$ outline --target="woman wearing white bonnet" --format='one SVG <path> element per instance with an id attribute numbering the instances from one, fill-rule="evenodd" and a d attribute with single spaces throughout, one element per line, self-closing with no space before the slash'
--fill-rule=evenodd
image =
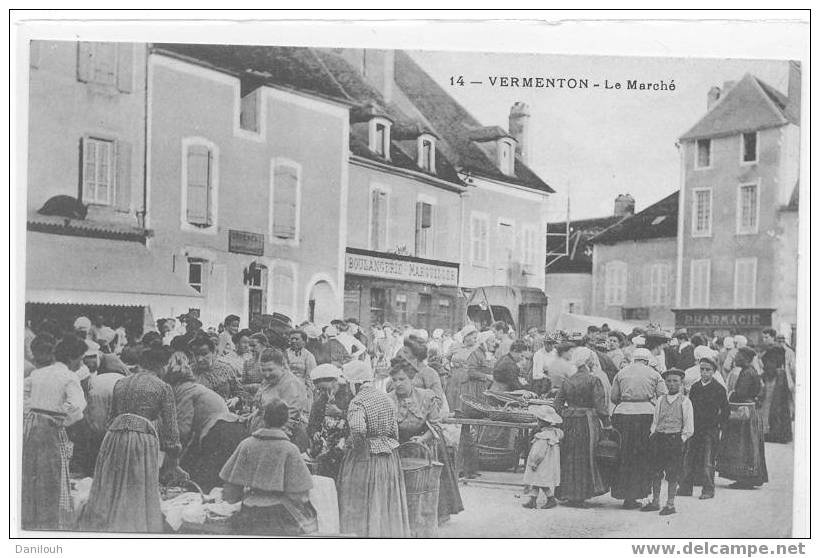
<path id="1" fill-rule="evenodd" d="M 597 356 L 592 350 L 586 347 L 577 347 L 572 351 L 570 361 L 577 369 L 585 365 L 591 373 L 596 377 L 600 379 L 604 388 L 606 400 L 608 403 L 610 414 L 614 407 L 610 400 L 611 390 L 611 382 L 601 366 Z"/>

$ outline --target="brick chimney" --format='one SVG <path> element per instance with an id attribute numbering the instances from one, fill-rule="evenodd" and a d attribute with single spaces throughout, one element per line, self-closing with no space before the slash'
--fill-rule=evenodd
<path id="1" fill-rule="evenodd" d="M 721 90 L 718 86 L 714 86 L 710 88 L 707 94 L 707 110 L 711 109 L 714 105 L 721 97 Z"/>
<path id="2" fill-rule="evenodd" d="M 802 85 L 801 80 L 801 63 L 798 61 L 790 61 L 789 64 L 788 91 L 788 110 L 799 120 L 800 116 L 801 100 L 801 89 Z"/>
<path id="3" fill-rule="evenodd" d="M 528 164 L 528 158 L 530 147 L 530 118 L 531 116 L 529 106 L 523 102 L 516 102 L 511 108 L 509 116 L 509 132 L 516 140 L 516 154 L 520 157 L 524 164 Z"/>
<path id="4" fill-rule="evenodd" d="M 635 214 L 635 199 L 629 194 L 621 194 L 616 197 L 614 205 L 614 216 L 619 217 L 627 217 Z"/>

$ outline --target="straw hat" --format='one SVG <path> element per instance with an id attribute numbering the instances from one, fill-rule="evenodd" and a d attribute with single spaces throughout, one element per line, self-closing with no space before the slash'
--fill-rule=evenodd
<path id="1" fill-rule="evenodd" d="M 341 375 L 341 370 L 337 367 L 329 363 L 325 363 L 317 366 L 310 371 L 309 376 L 312 381 L 316 381 L 326 379 L 333 379 L 338 380 Z"/>
<path id="2" fill-rule="evenodd" d="M 363 362 L 358 360 L 355 360 L 343 365 L 342 375 L 352 384 L 362 383 L 373 379 L 373 375 L 370 366 Z"/>
<path id="3" fill-rule="evenodd" d="M 561 424 L 563 421 L 553 407 L 549 405 L 538 405 L 528 410 L 539 420 L 553 424 Z"/>

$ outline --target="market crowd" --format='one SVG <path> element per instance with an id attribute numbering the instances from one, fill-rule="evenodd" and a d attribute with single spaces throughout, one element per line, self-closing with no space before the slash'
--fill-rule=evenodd
<path id="1" fill-rule="evenodd" d="M 457 478 L 478 476 L 489 460 L 500 455 L 526 458 L 527 507 L 551 508 L 559 504 L 584 508 L 587 499 L 609 493 L 627 508 L 674 513 L 675 496 L 690 496 L 697 485 L 702 499 L 715 497 L 714 473 L 735 481 L 732 488 L 751 489 L 768 481 L 764 442 L 791 442 L 795 367 L 794 352 L 774 330 L 763 330 L 761 345 L 752 349 L 742 336 L 709 339 L 679 331 L 671 335 L 652 325 L 626 334 L 603 327 L 570 334 L 533 328 L 519 335 L 501 321 L 481 331 L 471 322 L 458 332 L 379 324 L 365 332 L 354 318 L 323 325 L 255 324 L 241 330 L 239 317 L 231 314 L 218 327 L 205 329 L 195 314 L 160 320 L 137 340 L 122 328 L 110 328 L 102 317 L 79 317 L 68 329 L 50 318 L 25 330 L 22 520 L 23 529 L 157 533 L 165 529 L 160 508 L 163 487 L 192 483 L 204 493 L 221 486 L 225 501 L 242 505 L 231 520 L 237 534 L 293 536 L 317 532 L 317 516 L 308 496 L 315 474 L 336 480 L 341 534 L 369 537 L 435 536 L 438 526 L 463 509 Z M 511 394 L 541 404 L 528 406 L 538 423 L 522 441 L 521 429 L 452 423 L 487 400 L 487 393 Z M 410 448 L 442 465 L 436 501 L 422 498 L 405 484 L 401 456 Z M 71 499 L 70 478 L 93 478 L 87 502 L 77 511 Z M 669 483 L 666 504 L 660 507 L 660 487 L 664 476 Z M 607 456 L 600 452 L 608 441 L 616 450 Z"/>

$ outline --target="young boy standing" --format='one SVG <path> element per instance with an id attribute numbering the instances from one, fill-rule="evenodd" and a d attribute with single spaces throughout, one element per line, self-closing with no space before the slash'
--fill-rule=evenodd
<path id="1" fill-rule="evenodd" d="M 660 510 L 660 515 L 670 515 L 676 512 L 674 502 L 678 486 L 679 477 L 682 470 L 685 444 L 694 432 L 694 420 L 692 404 L 682 391 L 683 381 L 685 374 L 681 369 L 672 368 L 662 373 L 669 394 L 660 396 L 655 406 L 650 439 L 650 463 L 653 475 L 652 488 L 652 501 L 640 509 L 645 512 Z M 660 508 L 660 496 L 661 484 L 665 474 L 667 482 L 667 502 L 663 509 Z"/>

